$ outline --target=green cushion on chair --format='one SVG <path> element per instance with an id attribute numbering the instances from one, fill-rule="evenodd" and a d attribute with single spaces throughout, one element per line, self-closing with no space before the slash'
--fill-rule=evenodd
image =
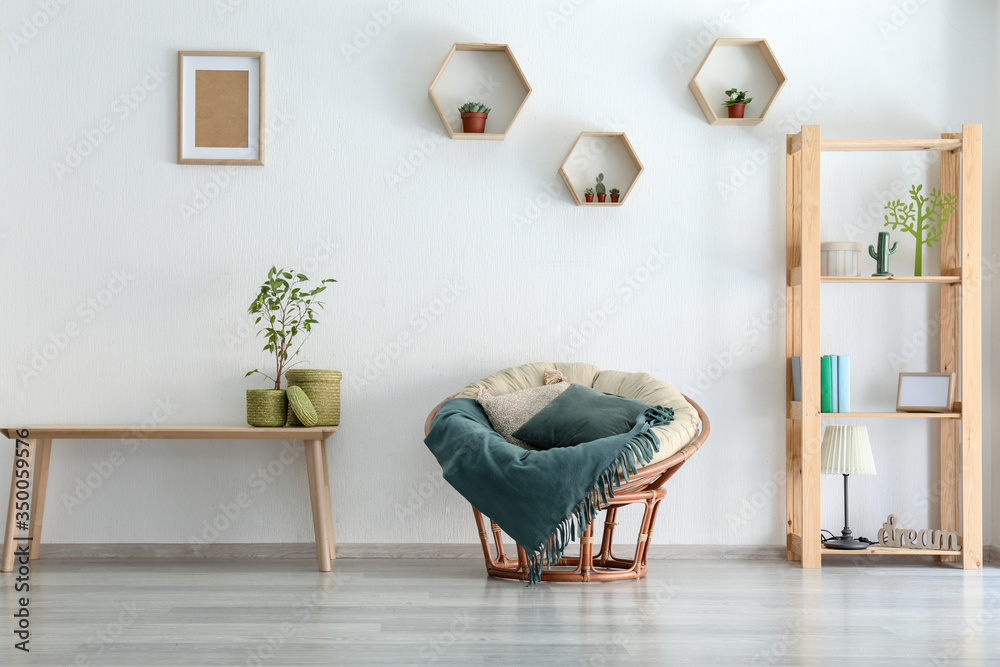
<path id="1" fill-rule="evenodd" d="M 300 386 L 289 386 L 286 392 L 289 403 L 295 415 L 303 426 L 310 427 L 316 426 L 319 420 L 318 413 L 303 389 Z"/>
<path id="2" fill-rule="evenodd" d="M 634 426 L 639 415 L 652 406 L 641 401 L 598 391 L 580 384 L 573 384 L 512 434 L 517 438 L 543 450 L 580 444 L 627 432 Z"/>

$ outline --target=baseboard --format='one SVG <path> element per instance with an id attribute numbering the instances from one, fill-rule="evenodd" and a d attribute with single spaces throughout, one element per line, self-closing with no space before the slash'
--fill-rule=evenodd
<path id="1" fill-rule="evenodd" d="M 313 543 L 281 543 L 251 544 L 247 543 L 169 544 L 122 543 L 118 544 L 42 544 L 41 557 L 45 559 L 108 558 L 314 558 L 317 553 Z M 337 558 L 453 558 L 457 559 L 482 558 L 482 547 L 477 543 L 459 544 L 409 543 L 343 543 L 336 546 Z M 691 559 L 742 560 L 784 560 L 786 551 L 784 546 L 725 545 L 657 545 L 653 544 L 647 557 L 651 560 L 687 560 Z M 629 546 L 622 544 L 615 552 L 627 553 Z M 512 544 L 508 552 L 517 553 Z"/>
<path id="2" fill-rule="evenodd" d="M 781 545 L 658 545 L 652 544 L 648 556 L 648 560 L 786 560 L 786 547 Z"/>
<path id="3" fill-rule="evenodd" d="M 1000 562 L 1000 546 L 989 546 L 984 547 L 984 561 L 995 563 Z"/>
<path id="4" fill-rule="evenodd" d="M 138 559 L 179 558 L 316 558 L 316 546 L 311 543 L 271 543 L 261 544 L 239 543 L 210 543 L 204 544 L 170 543 L 165 544 L 149 543 L 120 543 L 44 544 L 40 548 L 40 558 L 45 559 L 103 558 L 134 558 Z M 337 545 L 339 557 L 341 546 Z"/>

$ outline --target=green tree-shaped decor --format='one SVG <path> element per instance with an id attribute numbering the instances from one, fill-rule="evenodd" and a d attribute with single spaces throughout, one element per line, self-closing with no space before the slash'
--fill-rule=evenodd
<path id="1" fill-rule="evenodd" d="M 943 227 L 951 218 L 957 206 L 956 196 L 951 193 L 943 194 L 937 189 L 932 189 L 929 198 L 921 195 L 922 185 L 915 185 L 908 191 L 914 203 L 905 204 L 900 200 L 889 201 L 884 207 L 889 213 L 885 215 L 885 226 L 911 233 L 916 240 L 914 276 L 922 276 L 922 252 L 924 244 L 929 248 L 940 239 Z"/>

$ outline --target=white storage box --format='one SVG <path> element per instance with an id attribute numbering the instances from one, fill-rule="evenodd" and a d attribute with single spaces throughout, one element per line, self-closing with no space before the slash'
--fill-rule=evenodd
<path id="1" fill-rule="evenodd" d="M 842 276 L 855 277 L 859 276 L 861 255 L 864 249 L 862 244 L 851 242 L 827 242 L 821 244 L 821 276 Z"/>

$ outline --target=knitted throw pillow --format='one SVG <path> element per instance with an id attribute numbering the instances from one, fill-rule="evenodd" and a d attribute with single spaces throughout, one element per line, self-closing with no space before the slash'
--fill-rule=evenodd
<path id="1" fill-rule="evenodd" d="M 494 430 L 511 443 L 525 449 L 535 449 L 527 443 L 512 436 L 513 432 L 517 430 L 558 396 L 572 385 L 557 371 L 545 369 L 545 385 L 521 390 L 495 397 L 487 387 L 481 387 L 477 399 L 489 419 Z"/>

